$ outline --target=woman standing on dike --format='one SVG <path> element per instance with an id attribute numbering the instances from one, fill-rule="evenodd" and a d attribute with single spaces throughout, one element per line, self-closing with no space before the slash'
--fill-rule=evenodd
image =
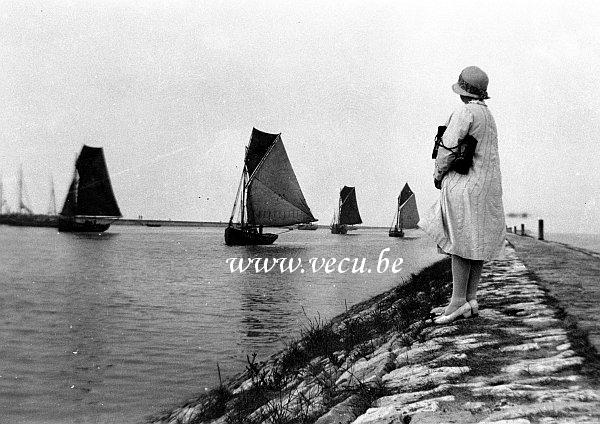
<path id="1" fill-rule="evenodd" d="M 497 135 L 495 122 L 484 100 L 489 98 L 487 93 L 488 77 L 482 70 L 473 65 L 462 70 L 458 82 L 452 86 L 453 91 L 460 96 L 463 104 L 454 111 L 447 122 L 435 160 L 434 183 L 441 191 L 440 197 L 418 224 L 438 245 L 438 249 L 452 256 L 452 268 L 453 284 L 452 297 L 443 314 L 435 319 L 436 324 L 446 324 L 462 316 L 466 317 L 479 314 L 476 293 L 484 261 L 493 259 L 501 253 L 505 238 L 505 226 Z M 457 173 L 453 167 L 456 147 L 469 134 L 477 140 L 471 166 L 466 174 Z"/>

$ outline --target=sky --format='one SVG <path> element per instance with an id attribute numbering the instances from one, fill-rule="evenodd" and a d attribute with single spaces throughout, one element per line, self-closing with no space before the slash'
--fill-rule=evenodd
<path id="1" fill-rule="evenodd" d="M 15 208 L 18 170 L 22 169 L 26 203 L 39 214 L 48 211 L 52 180 L 58 209 L 62 207 L 78 152 L 84 144 L 103 147 L 117 200 L 125 217 L 226 222 L 231 213 L 243 164 L 244 150 L 253 129 L 280 134 L 308 204 L 321 225 L 331 223 L 342 185 L 354 186 L 364 224 L 386 226 L 392 224 L 397 196 L 406 182 L 412 187 L 421 214 L 436 200 L 431 155 L 434 134 L 461 100 L 450 90 L 464 66 L 477 65 L 490 76 L 488 104 L 498 128 L 505 211 L 544 219 L 547 232 L 600 233 L 600 178 L 598 172 L 600 145 L 600 3 L 593 1 L 352 1 L 0 1 L 0 172 L 5 200 Z M 506 218 L 510 226 L 522 222 Z"/>

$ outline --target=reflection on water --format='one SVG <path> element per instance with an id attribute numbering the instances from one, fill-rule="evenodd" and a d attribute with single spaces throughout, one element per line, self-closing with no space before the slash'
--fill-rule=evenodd
<path id="1" fill-rule="evenodd" d="M 290 321 L 293 310 L 289 305 L 298 303 L 298 293 L 294 287 L 293 280 L 294 276 L 287 274 L 282 274 L 257 288 L 251 281 L 245 281 L 240 287 L 242 298 L 240 305 L 240 311 L 243 317 L 241 322 L 247 327 L 246 335 L 250 338 L 259 338 L 258 343 L 273 343 L 280 339 L 282 334 L 288 329 L 286 324 Z"/>
<path id="2" fill-rule="evenodd" d="M 0 227 L 3 245 L 11 248 L 0 250 L 0 359 L 0 409 L 6 422 L 137 422 L 147 415 L 181 402 L 218 382 L 217 362 L 225 379 L 244 369 L 246 356 L 255 353 L 261 361 L 279 349 L 315 316 L 328 319 L 344 311 L 348 307 L 401 283 L 409 274 L 439 258 L 434 245 L 414 234 L 414 239 L 390 239 L 385 231 L 378 232 L 359 230 L 348 236 L 332 235 L 324 230 L 286 233 L 272 246 L 230 247 L 224 245 L 222 229 L 164 228 L 144 228 L 113 226 L 109 233 L 95 234 L 58 233 L 51 229 Z M 368 265 L 374 267 L 383 248 L 390 248 L 388 258 L 404 257 L 406 267 L 400 275 L 311 272 L 307 265 L 310 258 L 366 258 Z M 277 267 L 269 273 L 231 272 L 225 259 L 232 258 L 288 258 L 303 261 L 305 272 L 280 272 Z"/>

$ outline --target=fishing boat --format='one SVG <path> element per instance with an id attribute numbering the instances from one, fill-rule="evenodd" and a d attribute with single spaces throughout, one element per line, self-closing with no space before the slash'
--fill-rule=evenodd
<path id="1" fill-rule="evenodd" d="M 397 211 L 394 219 L 394 223 L 389 230 L 389 237 L 404 237 L 404 229 L 412 229 L 416 228 L 419 221 L 419 216 L 416 203 L 415 196 L 408 184 L 405 184 L 398 198 Z"/>
<path id="2" fill-rule="evenodd" d="M 58 223 L 58 219 L 54 203 L 54 187 L 51 179 L 51 196 L 49 209 L 47 214 L 43 214 L 35 213 L 25 202 L 26 193 L 23 178 L 22 168 L 19 168 L 17 183 L 17 206 L 15 211 L 12 211 L 2 194 L 2 183 L 0 180 L 0 224 L 12 226 L 37 227 L 57 227 Z"/>
<path id="3" fill-rule="evenodd" d="M 84 145 L 76 161 L 72 180 L 62 209 L 59 215 L 58 226 L 60 232 L 102 232 L 108 229 L 111 223 L 122 216 L 112 189 L 109 175 L 104 156 L 103 149 Z"/>
<path id="4" fill-rule="evenodd" d="M 358 208 L 355 190 L 355 187 L 344 186 L 341 190 L 340 193 L 338 209 L 334 215 L 333 221 L 331 225 L 331 234 L 346 234 L 350 228 L 355 229 L 354 225 L 358 224 L 362 224 L 362 220 Z"/>
<path id="5" fill-rule="evenodd" d="M 312 214 L 303 195 L 281 139 L 281 134 L 272 134 L 263 132 L 253 128 L 249 144 L 246 148 L 243 170 L 229 223 L 225 230 L 225 244 L 230 245 L 264 245 L 271 244 L 278 238 L 278 234 L 262 232 L 264 227 L 286 227 L 297 224 L 317 221 Z M 234 223 L 234 217 L 237 209 L 239 213 L 239 222 Z"/>

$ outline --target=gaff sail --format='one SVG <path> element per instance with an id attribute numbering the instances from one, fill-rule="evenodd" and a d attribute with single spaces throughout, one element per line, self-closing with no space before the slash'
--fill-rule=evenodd
<path id="1" fill-rule="evenodd" d="M 349 225 L 362 224 L 362 220 L 358 208 L 355 190 L 355 187 L 344 186 L 340 192 L 339 222 L 339 224 Z"/>
<path id="2" fill-rule="evenodd" d="M 401 228 L 408 229 L 413 229 L 418 228 L 419 216 L 415 196 L 408 184 L 405 184 L 398 198 L 398 210 L 399 218 L 398 220 L 401 224 Z"/>
<path id="3" fill-rule="evenodd" d="M 102 148 L 97 148 L 84 145 L 75 163 L 75 170 L 64 205 L 61 211 L 61 215 L 66 217 L 71 216 L 87 216 L 120 217 L 122 216 L 113 191 Z"/>
<path id="4" fill-rule="evenodd" d="M 251 140 L 249 144 L 245 162 L 249 178 L 246 187 L 246 212 L 249 225 L 278 227 L 316 221 L 304 197 L 281 139 L 280 134 L 269 134 L 253 129 Z"/>

